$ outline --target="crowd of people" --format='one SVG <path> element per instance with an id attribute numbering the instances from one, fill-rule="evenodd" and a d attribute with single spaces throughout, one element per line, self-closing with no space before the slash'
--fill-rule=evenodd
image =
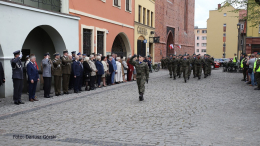
<path id="1" fill-rule="evenodd" d="M 181 78 L 182 73 L 183 74 L 184 82 L 186 83 L 190 78 L 191 74 L 191 70 L 193 70 L 193 78 L 194 78 L 198 77 L 199 81 L 201 79 L 202 69 L 204 73 L 204 78 L 206 78 L 211 75 L 211 64 L 214 64 L 214 58 L 209 55 L 210 54 L 205 54 L 203 58 L 202 58 L 200 54 L 196 55 L 197 54 L 193 54 L 193 56 L 191 56 L 188 54 L 181 55 L 181 54 L 178 56 L 174 55 L 170 55 L 168 58 L 164 58 L 164 56 L 161 60 L 162 66 L 162 68 L 168 68 L 170 77 L 170 78 L 174 77 L 173 78 L 175 81 L 177 76 L 178 77 Z"/>
<path id="2" fill-rule="evenodd" d="M 254 90 L 260 90 L 260 66 L 259 68 L 260 62 L 260 53 L 256 53 L 254 54 L 248 55 L 244 53 L 245 54 L 241 54 L 240 60 L 240 66 L 243 70 L 243 79 L 240 81 L 244 81 L 250 86 L 255 87 Z"/>
<path id="3" fill-rule="evenodd" d="M 144 86 L 143 82 L 139 79 L 149 75 L 146 74 L 141 74 L 137 71 L 144 67 L 148 67 L 151 62 L 147 62 L 143 61 L 143 67 L 141 67 L 134 62 L 137 60 L 145 60 L 144 56 L 137 58 L 136 54 L 135 57 L 129 56 L 127 59 L 122 56 L 118 56 L 115 54 L 104 56 L 101 54 L 92 54 L 88 56 L 80 53 L 76 54 L 76 51 L 71 52 L 71 55 L 69 55 L 68 51 L 64 49 L 62 57 L 59 53 L 53 54 L 54 58 L 52 61 L 50 56 L 51 56 L 48 52 L 44 54 L 44 57 L 40 64 L 43 80 L 44 97 L 48 98 L 52 97 L 51 94 L 52 77 L 54 77 L 54 84 L 55 96 L 59 96 L 65 94 L 70 94 L 69 90 L 74 90 L 74 93 L 81 93 L 83 86 L 85 91 L 95 90 L 97 88 L 105 87 L 117 84 L 124 83 L 128 81 L 137 81 L 138 87 L 139 89 L 139 84 L 141 84 L 139 94 L 140 95 L 139 99 L 143 101 L 143 96 L 144 90 L 142 86 Z M 14 104 L 25 104 L 21 100 L 21 96 L 23 87 L 24 73 L 26 74 L 26 79 L 28 84 L 27 89 L 28 87 L 29 100 L 30 102 L 39 101 L 35 95 L 37 84 L 40 79 L 39 72 L 40 74 L 39 67 L 36 61 L 36 56 L 33 54 L 26 56 L 26 60 L 23 68 L 21 60 L 22 54 L 19 50 L 14 52 L 13 51 L 14 57 L 11 61 L 12 70 L 13 72 L 12 76 L 14 89 L 13 92 L 13 96 Z M 6 80 L 0 78 L 1 82 L 0 85 Z M 148 83 L 148 77 L 143 78 L 146 79 Z M 60 93 L 62 88 L 63 93 L 64 94 Z M 149 74 L 149 69 L 147 69 L 148 73 Z M 132 57 L 132 63 L 131 61 L 131 57 Z"/>

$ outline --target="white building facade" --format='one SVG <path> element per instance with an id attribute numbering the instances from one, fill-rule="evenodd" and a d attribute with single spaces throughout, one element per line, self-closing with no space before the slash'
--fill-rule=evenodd
<path id="1" fill-rule="evenodd" d="M 69 7 L 68 0 L 61 0 L 60 3 L 55 11 L 49 10 L 43 6 L 36 8 L 38 7 L 29 6 L 24 4 L 0 0 L 0 60 L 4 67 L 6 83 L 0 87 L 0 98 L 8 97 L 13 95 L 12 70 L 10 63 L 10 61 L 13 57 L 13 52 L 17 50 L 21 50 L 23 54 L 23 58 L 22 61 L 25 61 L 25 56 L 31 54 L 35 54 L 37 58 L 37 63 L 40 70 L 40 65 L 43 58 L 44 53 L 49 52 L 53 60 L 52 54 L 56 52 L 62 53 L 66 48 L 70 52 L 78 49 L 79 45 L 79 17 L 74 16 L 68 14 Z M 50 8 L 53 6 L 45 6 Z"/>

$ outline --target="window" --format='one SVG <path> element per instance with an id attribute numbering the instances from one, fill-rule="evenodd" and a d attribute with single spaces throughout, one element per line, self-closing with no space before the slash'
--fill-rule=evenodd
<path id="1" fill-rule="evenodd" d="M 224 13 L 224 17 L 228 16 L 226 15 L 228 14 Z"/>
<path id="2" fill-rule="evenodd" d="M 197 40 L 199 40 L 199 36 L 197 36 Z"/>
<path id="3" fill-rule="evenodd" d="M 138 22 L 141 23 L 141 6 L 139 4 L 138 17 Z"/>
<path id="4" fill-rule="evenodd" d="M 184 31 L 187 32 L 188 25 L 187 20 L 188 22 L 188 11 L 187 13 L 188 9 L 187 0 L 184 0 Z"/>
<path id="5" fill-rule="evenodd" d="M 199 43 L 197 43 L 197 47 L 199 47 Z"/>
<path id="6" fill-rule="evenodd" d="M 151 27 L 153 27 L 153 12 L 151 12 Z"/>
<path id="7" fill-rule="evenodd" d="M 113 5 L 117 7 L 121 7 L 121 0 L 113 0 Z"/>
<path id="8" fill-rule="evenodd" d="M 241 24 L 241 30 L 244 30 L 244 24 Z"/>
<path id="9" fill-rule="evenodd" d="M 241 40 L 241 45 L 243 45 L 243 40 Z"/>
<path id="10" fill-rule="evenodd" d="M 207 30 L 202 30 L 202 33 L 207 33 Z"/>
<path id="11" fill-rule="evenodd" d="M 226 24 L 223 24 L 223 32 L 226 32 Z"/>
<path id="12" fill-rule="evenodd" d="M 198 52 L 199 52 L 199 49 L 195 50 Z"/>
<path id="13" fill-rule="evenodd" d="M 200 30 L 197 30 L 197 33 L 200 33 Z"/>
<path id="14" fill-rule="evenodd" d="M 146 18 L 145 20 L 146 13 L 145 15 L 146 9 L 147 8 L 143 8 L 143 24 L 145 24 L 145 23 Z"/>
<path id="15" fill-rule="evenodd" d="M 223 37 L 226 37 L 226 33 L 223 33 Z"/>
<path id="16" fill-rule="evenodd" d="M 131 12 L 132 10 L 132 0 L 126 0 L 126 11 Z"/>
<path id="17" fill-rule="evenodd" d="M 207 40 L 207 38 L 208 37 L 204 36 L 203 35 L 202 40 Z"/>
<path id="18" fill-rule="evenodd" d="M 149 20 L 150 16 L 150 12 L 151 11 L 147 10 L 147 24 L 149 27 L 150 23 L 149 25 L 150 22 L 150 18 Z"/>
<path id="19" fill-rule="evenodd" d="M 207 45 L 207 43 L 202 43 L 202 47 L 206 47 Z"/>
<path id="20" fill-rule="evenodd" d="M 83 53 L 89 55 L 91 54 L 92 42 L 91 37 L 92 39 L 92 30 L 88 29 L 83 29 Z"/>
<path id="21" fill-rule="evenodd" d="M 206 49 L 202 49 L 201 52 L 206 52 Z"/>

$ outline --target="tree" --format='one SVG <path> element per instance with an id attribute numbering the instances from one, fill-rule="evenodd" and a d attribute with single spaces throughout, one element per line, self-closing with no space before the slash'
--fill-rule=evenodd
<path id="1" fill-rule="evenodd" d="M 253 27 L 258 26 L 260 23 L 260 0 L 226 0 L 221 4 L 223 5 L 220 10 L 221 11 L 222 9 L 231 5 L 237 9 L 230 11 L 231 12 L 237 13 L 242 9 L 247 9 L 247 13 L 248 12 L 246 16 L 243 16 L 245 20 L 253 22 L 251 27 Z"/>

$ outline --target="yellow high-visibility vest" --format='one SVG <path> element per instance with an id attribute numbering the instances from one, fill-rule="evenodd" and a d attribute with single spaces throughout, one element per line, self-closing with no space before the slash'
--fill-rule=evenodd
<path id="1" fill-rule="evenodd" d="M 260 72 L 260 67 L 256 70 L 255 71 L 256 67 L 257 60 L 259 60 L 260 58 L 259 58 L 257 59 L 256 60 L 254 63 L 253 71 L 258 72 Z"/>
<path id="2" fill-rule="evenodd" d="M 243 62 L 245 58 L 243 58 L 241 62 L 241 68 L 243 68 Z"/>
<path id="3" fill-rule="evenodd" d="M 233 60 L 233 62 L 237 62 L 236 59 L 236 57 L 234 57 Z"/>

